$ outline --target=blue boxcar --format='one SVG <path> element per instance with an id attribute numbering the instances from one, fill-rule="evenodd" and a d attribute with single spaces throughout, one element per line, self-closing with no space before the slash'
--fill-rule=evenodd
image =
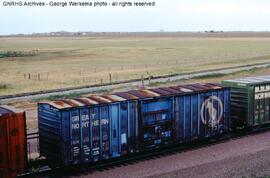
<path id="1" fill-rule="evenodd" d="M 110 95 L 96 95 L 85 98 L 71 99 L 39 103 L 38 110 L 40 141 L 40 153 L 52 162 L 59 166 L 89 163 L 97 161 L 126 155 L 175 143 L 187 142 L 196 139 L 206 138 L 215 136 L 221 133 L 228 132 L 230 128 L 229 118 L 230 114 L 229 105 L 230 92 L 228 88 L 223 87 L 218 84 L 191 84 L 185 85 L 143 90 L 134 90 L 126 92 L 121 92 Z"/>

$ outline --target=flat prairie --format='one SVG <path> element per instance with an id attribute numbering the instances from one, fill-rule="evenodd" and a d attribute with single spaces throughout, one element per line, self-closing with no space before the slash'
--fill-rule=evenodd
<path id="1" fill-rule="evenodd" d="M 25 53 L 34 55 L 16 56 L 0 56 L 0 95 L 3 95 L 60 88 L 73 87 L 132 79 L 144 77 L 196 71 L 212 69 L 264 62 L 270 62 L 270 32 L 241 32 L 207 33 L 186 33 L 180 32 L 168 33 L 164 32 L 162 33 L 95 33 L 85 36 L 18 36 L 0 37 L 0 54 L 10 52 Z"/>

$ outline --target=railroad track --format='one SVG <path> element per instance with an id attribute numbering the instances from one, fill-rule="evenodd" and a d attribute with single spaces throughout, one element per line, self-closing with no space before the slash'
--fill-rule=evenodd
<path id="1" fill-rule="evenodd" d="M 0 96 L 0 103 L 4 104 L 3 103 L 14 100 L 22 100 L 33 99 L 43 97 L 45 97 L 62 94 L 79 93 L 87 93 L 102 90 L 110 90 L 114 88 L 122 86 L 126 86 L 128 84 L 138 85 L 139 84 L 137 83 L 142 81 L 142 79 L 133 79 L 131 80 L 126 80 L 118 82 L 106 83 L 102 84 L 90 85 L 78 87 L 73 87 L 61 89 L 48 90 L 35 92 L 23 93 L 19 94 L 9 95 Z M 179 80 L 184 79 L 191 79 L 195 77 L 199 77 L 208 76 L 214 74 L 228 74 L 245 70 L 249 70 L 255 68 L 259 68 L 268 67 L 270 66 L 270 62 L 266 62 L 262 63 L 257 63 L 253 64 L 221 68 L 217 69 L 205 70 L 193 72 L 173 74 L 168 75 L 156 76 L 148 77 L 144 78 L 144 85 L 148 85 L 150 81 L 153 82 L 162 82 Z"/>
<path id="2" fill-rule="evenodd" d="M 261 128 L 252 130 L 240 130 L 231 133 L 225 134 L 221 137 L 216 136 L 216 137 L 210 139 L 198 140 L 191 142 L 192 143 L 177 144 L 173 146 L 168 146 L 154 151 L 152 150 L 147 151 L 130 156 L 122 158 L 118 158 L 85 165 L 71 166 L 64 168 L 51 169 L 47 164 L 46 166 L 46 160 L 43 160 L 42 165 L 39 165 L 39 162 L 33 162 L 36 167 L 30 169 L 27 173 L 17 176 L 22 178 L 29 177 L 57 177 L 78 176 L 85 173 L 89 174 L 96 171 L 103 171 L 117 167 L 134 164 L 138 162 L 143 161 L 154 159 L 183 152 L 211 146 L 229 141 L 230 140 L 234 140 L 254 135 L 259 134 L 270 131 L 270 124 L 269 124 Z"/>
<path id="3" fill-rule="evenodd" d="M 8 102 L 14 100 L 22 100 L 33 99 L 42 97 L 46 97 L 55 95 L 59 95 L 75 93 L 86 93 L 93 92 L 101 90 L 110 90 L 117 87 L 125 86 L 128 84 L 134 85 L 138 85 L 142 80 L 142 79 L 133 79 L 131 80 L 127 80 L 116 82 L 100 84 L 90 85 L 78 87 L 73 87 L 61 89 L 48 90 L 44 91 L 33 92 L 10 95 L 8 95 L 0 96 L 0 103 L 5 104 L 3 103 Z M 270 66 L 270 62 L 263 62 L 265 63 L 260 63 L 245 65 L 230 67 L 215 69 L 209 70 L 195 71 L 197 72 L 180 73 L 167 75 L 157 76 L 150 76 L 143 79 L 145 85 L 148 85 L 150 81 L 151 82 L 161 82 L 174 81 L 184 79 L 191 79 L 197 77 L 210 76 L 214 74 L 228 74 L 241 71 L 248 70 L 255 68 L 259 68 L 268 67 Z"/>

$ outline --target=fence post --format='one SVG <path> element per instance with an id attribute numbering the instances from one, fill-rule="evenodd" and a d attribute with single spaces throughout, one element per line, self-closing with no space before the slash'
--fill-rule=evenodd
<path id="1" fill-rule="evenodd" d="M 109 80 L 111 84 L 112 82 L 112 76 L 110 72 L 109 74 Z"/>
<path id="2" fill-rule="evenodd" d="M 142 86 L 144 86 L 144 76 L 143 75 L 141 76 Z"/>

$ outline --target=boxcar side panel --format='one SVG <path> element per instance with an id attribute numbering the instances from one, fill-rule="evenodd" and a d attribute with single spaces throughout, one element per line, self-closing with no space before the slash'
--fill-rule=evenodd
<path id="1" fill-rule="evenodd" d="M 94 108 L 90 108 L 90 115 L 91 129 L 91 133 L 92 137 L 91 144 L 92 151 L 91 153 L 93 161 L 98 161 L 100 158 L 100 127 L 99 112 L 99 108 L 97 107 L 92 107 Z"/>
<path id="2" fill-rule="evenodd" d="M 111 145 L 112 155 L 113 157 L 117 157 L 120 156 L 120 148 L 119 131 L 120 114 L 119 113 L 119 106 L 118 104 L 114 104 L 110 106 L 111 110 L 111 131 L 112 139 Z"/>
<path id="3" fill-rule="evenodd" d="M 82 162 L 86 163 L 91 161 L 91 154 L 90 139 L 91 135 L 90 134 L 90 124 L 89 109 L 87 108 L 84 108 L 80 109 L 80 118 L 81 124 L 80 122 L 81 128 L 81 149 L 82 147 L 81 154 L 81 158 Z"/>
<path id="4" fill-rule="evenodd" d="M 120 110 L 121 108 L 120 116 L 121 114 L 121 119 L 120 124 L 121 122 L 120 128 L 121 132 L 120 136 L 121 134 L 121 155 L 124 155 L 128 153 L 127 146 L 128 148 L 128 126 L 129 122 L 128 119 L 129 121 L 128 108 L 128 104 L 126 101 L 125 103 L 121 103 Z"/>
<path id="5" fill-rule="evenodd" d="M 21 111 L 15 112 L 14 113 L 13 108 L 5 107 L 0 107 L 0 144 L 2 147 L 0 150 L 0 177 L 16 177 L 17 174 L 21 173 L 25 170 L 27 162 L 27 158 L 26 135 L 26 124 L 25 113 Z"/>
<path id="6" fill-rule="evenodd" d="M 70 111 L 70 116 L 71 122 L 70 126 L 71 140 L 71 157 L 73 164 L 77 164 L 80 163 L 81 159 L 81 150 L 80 127 L 81 127 L 80 122 L 80 116 L 78 108 Z"/>
<path id="7" fill-rule="evenodd" d="M 175 121 L 176 127 L 175 134 L 177 138 L 175 139 L 179 142 L 184 142 L 199 138 L 205 138 L 209 137 L 225 132 L 229 131 L 229 120 L 230 116 L 229 101 L 229 89 L 217 91 L 206 92 L 175 97 Z"/>
<path id="8" fill-rule="evenodd" d="M 101 106 L 100 109 L 100 117 L 101 135 L 101 150 L 102 158 L 104 159 L 108 159 L 110 154 L 110 135 L 109 118 L 109 106 Z"/>
<path id="9" fill-rule="evenodd" d="M 173 120 L 173 102 L 172 98 L 162 98 L 160 99 L 153 99 L 145 100 L 141 102 L 141 119 L 142 125 L 140 126 L 142 131 L 141 146 L 142 149 L 147 148 L 151 148 L 170 143 L 172 142 L 173 130 L 172 122 Z"/>
<path id="10" fill-rule="evenodd" d="M 8 128 L 8 121 L 6 117 L 2 116 L 0 119 L 0 143 L 2 147 L 0 150 L 0 166 L 1 170 L 0 172 L 0 176 L 8 176 L 10 173 L 12 177 L 15 177 L 16 175 L 15 169 L 12 173 L 11 166 L 11 164 L 9 156 L 10 156 L 9 149 L 10 149 L 10 145 L 8 137 L 9 137 Z"/>
<path id="11" fill-rule="evenodd" d="M 138 149 L 138 117 L 137 102 L 128 102 L 129 108 L 128 110 L 129 114 L 129 125 L 128 123 L 129 129 L 129 135 L 128 133 L 129 139 L 129 143 L 128 145 L 130 154 L 131 153 L 136 152 Z"/>
<path id="12" fill-rule="evenodd" d="M 196 95 L 191 95 L 191 108 L 192 120 L 191 131 L 192 131 L 191 135 L 191 139 L 195 139 L 198 138 L 198 126 L 200 125 L 198 125 L 200 121 L 198 116 L 198 112 L 200 112 L 198 108 L 198 96 Z"/>
<path id="13" fill-rule="evenodd" d="M 62 155 L 60 155 L 61 151 L 62 145 L 60 144 L 62 139 L 61 136 L 61 115 L 59 111 L 53 107 L 47 104 L 39 104 L 38 108 L 39 128 L 39 135 L 40 151 L 41 155 L 45 156 L 48 160 L 53 160 L 52 163 L 54 164 L 58 164 L 62 163 Z"/>
<path id="14" fill-rule="evenodd" d="M 15 115 L 16 129 L 15 127 L 13 131 L 12 129 L 12 134 L 13 134 L 15 139 L 16 139 L 17 144 L 16 145 L 16 161 L 17 169 L 18 173 L 21 173 L 25 171 L 27 159 L 26 134 L 26 118 L 25 113 L 18 113 Z"/>
<path id="15" fill-rule="evenodd" d="M 253 125 L 254 112 L 254 109 L 250 110 L 249 108 L 254 108 L 254 100 L 252 99 L 253 91 L 247 84 L 237 83 L 239 82 L 228 81 L 224 81 L 221 83 L 225 86 L 231 87 L 230 88 L 230 99 L 231 123 L 230 127 L 234 128 L 241 127 L 249 125 Z"/>
<path id="16" fill-rule="evenodd" d="M 192 109 L 191 104 L 191 96 L 189 95 L 185 96 L 184 95 L 185 105 L 182 107 L 186 107 L 184 109 L 185 112 L 184 113 L 184 121 L 185 123 L 184 122 L 185 131 L 184 129 L 185 134 L 183 135 L 185 135 L 184 139 L 190 140 L 191 138 L 191 127 L 192 117 L 191 113 Z"/>
<path id="17" fill-rule="evenodd" d="M 180 142 L 181 134 L 181 130 L 180 125 L 181 127 L 180 118 L 180 109 L 179 111 L 180 107 L 179 109 L 180 98 L 179 97 L 175 97 L 174 108 L 174 123 L 173 121 L 174 125 L 173 123 L 174 127 L 173 126 L 174 130 L 174 141 L 175 143 Z"/>
<path id="18" fill-rule="evenodd" d="M 61 118 L 62 124 L 61 122 L 62 132 L 62 140 L 61 144 L 62 156 L 62 161 L 64 165 L 68 165 L 71 164 L 72 160 L 71 159 L 71 153 L 72 147 L 71 149 L 71 144 L 70 125 L 70 112 L 68 110 L 65 110 L 61 111 Z"/>
<path id="19" fill-rule="evenodd" d="M 254 110 L 254 117 L 250 117 L 253 118 L 254 118 L 253 123 L 249 125 L 253 126 L 252 125 L 252 124 L 257 125 L 261 125 L 265 123 L 269 123 L 269 107 L 270 89 L 270 85 L 267 83 L 262 83 L 264 84 L 256 85 L 253 88 L 252 86 L 253 92 L 250 96 L 254 102 L 254 108 L 249 109 L 252 110 Z"/>

